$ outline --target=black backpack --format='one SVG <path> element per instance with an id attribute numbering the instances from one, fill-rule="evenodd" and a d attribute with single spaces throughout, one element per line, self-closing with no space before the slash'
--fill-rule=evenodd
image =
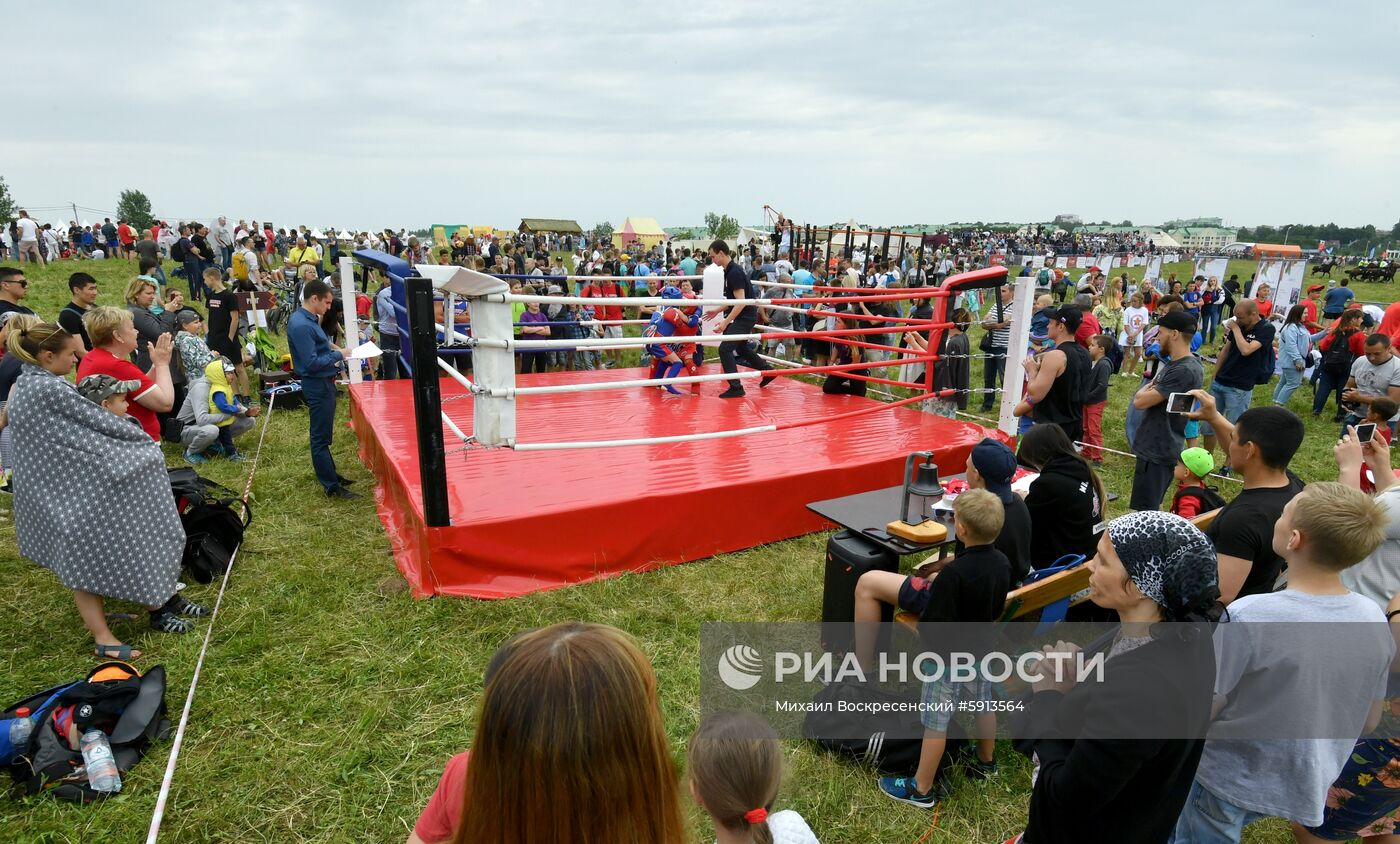
<path id="1" fill-rule="evenodd" d="M 1336 376 L 1348 374 L 1355 358 L 1351 351 L 1349 342 L 1350 334 L 1336 334 L 1327 350 L 1323 353 L 1321 363 L 1322 369 L 1329 374 Z"/>
<path id="2" fill-rule="evenodd" d="M 143 675 L 125 662 L 106 662 L 93 669 L 84 680 L 59 685 L 16 702 L 0 714 L 0 718 L 13 718 L 20 707 L 28 707 L 36 724 L 25 746 L 7 765 L 17 798 L 43 792 L 64 800 L 86 803 L 108 796 L 89 787 L 81 751 L 73 749 L 54 727 L 54 713 L 71 706 L 71 717 L 80 734 L 93 726 L 107 733 L 116 767 L 123 776 L 140 761 L 153 741 L 168 737 L 171 726 L 166 716 L 165 688 L 166 680 L 164 666 L 154 666 Z"/>
<path id="3" fill-rule="evenodd" d="M 184 246 L 184 239 L 182 238 L 171 244 L 171 257 L 174 261 L 183 263 L 186 259 L 186 250 Z"/>
<path id="4" fill-rule="evenodd" d="M 1218 492 L 1215 488 L 1203 486 L 1204 487 L 1186 487 L 1179 490 L 1173 501 L 1173 510 L 1177 509 L 1176 504 L 1184 498 L 1193 497 L 1199 500 L 1198 514 L 1205 513 L 1216 510 L 1225 506 L 1227 502 Z"/>
<path id="5" fill-rule="evenodd" d="M 814 695 L 812 703 L 830 706 L 814 706 L 804 719 L 802 733 L 824 750 L 870 766 L 890 775 L 912 775 L 918 766 L 922 743 L 923 728 L 918 711 L 908 711 L 909 697 L 866 683 L 842 681 L 829 684 Z M 970 745 L 961 726 L 954 718 L 949 722 L 947 743 L 944 755 L 935 775 L 935 780 L 945 777 L 955 761 Z M 842 712 L 838 703 L 855 704 L 859 707 Z M 919 693 L 916 687 L 911 694 L 915 699 Z M 879 714 L 871 713 L 882 708 L 888 708 Z"/>
<path id="6" fill-rule="evenodd" d="M 206 584 L 224 575 L 252 519 L 251 506 L 227 488 L 200 476 L 192 469 L 181 467 L 168 469 L 172 491 L 186 535 L 183 566 L 198 583 Z M 233 508 L 236 503 L 242 508 L 242 516 Z"/>

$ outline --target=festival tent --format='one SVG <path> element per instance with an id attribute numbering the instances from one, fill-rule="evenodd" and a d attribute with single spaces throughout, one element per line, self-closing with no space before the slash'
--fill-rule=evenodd
<path id="1" fill-rule="evenodd" d="M 1302 248 L 1293 244 L 1261 244 L 1255 243 L 1253 247 L 1253 257 L 1258 258 L 1270 257 L 1285 258 L 1302 258 Z"/>
<path id="2" fill-rule="evenodd" d="M 583 230 L 576 221 L 564 219 L 528 218 L 522 218 L 518 232 L 527 233 L 583 234 Z"/>
<path id="3" fill-rule="evenodd" d="M 1182 248 L 1182 244 L 1169 234 L 1163 231 L 1158 231 L 1152 233 L 1149 237 L 1149 241 L 1160 250 L 1163 249 L 1178 249 Z"/>
<path id="4" fill-rule="evenodd" d="M 489 236 L 496 232 L 493 226 L 486 226 L 454 225 L 449 224 L 433 224 L 430 228 L 435 246 L 449 246 L 451 237 L 460 230 L 466 235 L 473 237 Z"/>
<path id="5" fill-rule="evenodd" d="M 614 245 L 619 248 L 627 247 L 636 244 L 641 244 L 646 249 L 666 241 L 667 236 L 654 218 L 627 217 L 621 227 L 614 233 L 613 238 Z"/>

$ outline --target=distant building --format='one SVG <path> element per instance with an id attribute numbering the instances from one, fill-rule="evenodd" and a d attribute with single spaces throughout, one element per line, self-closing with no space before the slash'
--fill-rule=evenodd
<path id="1" fill-rule="evenodd" d="M 1057 214 L 1051 224 L 1062 227 L 1073 226 L 1078 226 L 1082 224 L 1082 219 L 1080 215 L 1074 214 Z"/>
<path id="2" fill-rule="evenodd" d="M 573 220 L 563 219 L 525 218 L 520 222 L 519 233 L 549 233 L 581 235 L 583 231 L 579 224 Z"/>
<path id="3" fill-rule="evenodd" d="M 1215 226 L 1188 226 L 1168 230 L 1169 234 L 1186 249 L 1196 251 L 1204 251 L 1223 250 L 1227 245 L 1236 241 L 1238 229 Z"/>
<path id="4" fill-rule="evenodd" d="M 1223 218 L 1213 217 L 1199 217 L 1194 218 L 1168 221 L 1162 225 L 1162 229 L 1171 230 L 1189 228 L 1223 228 Z"/>

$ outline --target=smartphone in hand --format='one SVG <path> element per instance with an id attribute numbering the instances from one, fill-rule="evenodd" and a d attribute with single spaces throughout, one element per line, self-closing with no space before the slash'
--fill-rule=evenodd
<path id="1" fill-rule="evenodd" d="M 1195 397 L 1189 393 L 1174 392 L 1169 395 L 1167 402 L 1166 412 L 1176 414 L 1185 414 L 1189 412 L 1193 409 L 1195 402 Z"/>

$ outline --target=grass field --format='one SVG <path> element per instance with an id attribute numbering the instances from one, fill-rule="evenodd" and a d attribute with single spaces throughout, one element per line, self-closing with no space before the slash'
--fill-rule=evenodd
<path id="1" fill-rule="evenodd" d="M 614 624 L 634 634 L 657 668 L 664 712 L 678 766 L 698 716 L 698 630 L 705 621 L 813 620 L 819 617 L 824 535 L 813 535 L 691 564 L 507 601 L 425 600 L 378 588 L 395 570 L 350 430 L 338 427 L 334 451 L 342 472 L 358 480 L 366 496 L 352 502 L 327 501 L 311 476 L 304 411 L 273 412 L 254 486 L 256 518 L 238 560 L 210 647 L 171 794 L 162 841 L 379 842 L 404 840 L 449 756 L 471 745 L 474 709 L 486 660 L 502 641 L 523 628 L 576 619 Z M 7 512 L 0 555 L 0 703 L 82 674 L 93 665 L 89 640 L 68 594 L 50 573 L 17 556 Z M 826 842 L 914 842 L 929 832 L 932 814 L 891 802 L 877 791 L 873 774 L 791 742 L 785 748 L 790 770 L 779 807 L 798 809 Z M 163 743 L 127 779 L 123 794 L 99 806 L 79 807 L 50 800 L 0 801 L 0 840 L 20 842 L 126 842 L 143 841 L 170 746 Z M 992 785 L 961 787 L 945 802 L 927 842 L 1002 841 L 1022 828 L 1031 772 L 1027 762 L 1004 746 L 997 751 L 1003 773 Z M 146 652 L 140 666 L 166 665 L 172 718 L 178 718 L 207 622 L 189 636 L 161 635 L 129 623 L 113 629 Z M 66 277 L 79 267 L 99 277 L 102 304 L 116 304 L 133 271 L 126 262 L 108 261 L 29 268 L 31 308 L 52 319 L 67 299 Z M 1308 440 L 1294 467 L 1308 481 L 1336 477 L 1331 447 L 1336 427 L 1306 417 L 1306 386 L 1292 400 L 1309 425 Z M 1122 418 L 1135 381 L 1116 378 L 1105 417 L 1106 445 L 1123 450 Z M 1128 496 L 1132 461 L 1110 455 L 1103 471 L 1106 486 Z M 215 461 L 200 472 L 241 490 L 247 466 Z M 1292 841 L 1282 822 L 1251 827 L 1247 842 Z M 1395 299 L 1391 285 L 1356 286 L 1360 299 L 1383 302 Z M 714 840 L 706 819 L 692 806 L 690 814 L 695 841 Z M 192 598 L 213 602 L 214 587 L 191 586 Z M 1230 269 L 1246 278 L 1253 264 L 1237 261 Z M 170 464 L 181 463 L 178 451 L 166 446 Z"/>

